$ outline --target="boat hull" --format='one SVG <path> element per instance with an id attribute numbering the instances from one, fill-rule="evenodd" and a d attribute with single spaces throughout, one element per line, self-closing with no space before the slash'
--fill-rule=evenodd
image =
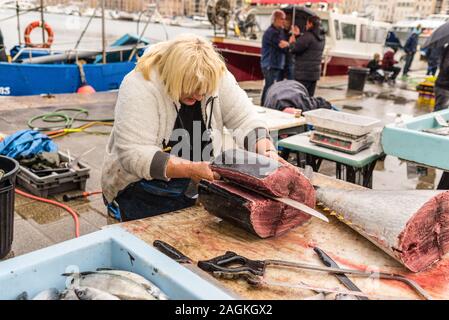
<path id="1" fill-rule="evenodd" d="M 0 63 L 0 95 L 6 95 L 17 96 L 47 94 L 74 93 L 81 85 L 81 81 L 78 66 L 73 64 L 35 64 L 3 63 Z M 98 64 L 90 64 L 84 65 L 84 69 L 87 83 L 97 91 L 105 91 L 118 89 L 125 75 L 135 68 L 135 62 L 116 62 L 118 63 Z"/>
<path id="2" fill-rule="evenodd" d="M 230 72 L 236 77 L 237 81 L 249 81 L 262 80 L 263 76 L 260 65 L 261 51 L 260 44 L 248 41 L 248 45 L 243 42 L 245 41 L 235 41 L 224 39 L 213 39 L 214 45 L 224 58 Z M 346 75 L 350 66 L 355 67 L 365 67 L 370 60 L 367 58 L 338 55 L 338 53 L 329 53 L 327 64 L 322 66 L 323 73 L 327 76 Z"/>

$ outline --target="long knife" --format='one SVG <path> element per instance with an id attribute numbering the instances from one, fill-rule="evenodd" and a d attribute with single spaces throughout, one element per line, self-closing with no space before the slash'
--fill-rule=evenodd
<path id="1" fill-rule="evenodd" d="M 328 267 L 336 268 L 340 268 L 337 263 L 324 252 L 324 251 L 317 247 L 314 247 L 314 250 L 317 254 L 323 263 Z M 363 292 L 344 274 L 337 274 L 337 273 L 333 275 L 348 289 L 352 291 L 359 292 Z M 365 296 L 357 296 L 355 297 L 359 300 L 370 300 Z"/>
<path id="2" fill-rule="evenodd" d="M 311 208 L 304 204 L 289 198 L 272 196 L 258 190 L 255 190 L 241 184 L 237 184 L 234 182 L 228 179 L 224 179 L 224 182 L 225 181 L 232 184 L 236 186 L 258 194 L 259 194 L 264 197 L 283 203 L 289 206 L 299 210 L 305 213 L 324 221 L 328 223 L 330 223 L 329 222 L 328 218 L 319 212 L 312 208 Z"/>

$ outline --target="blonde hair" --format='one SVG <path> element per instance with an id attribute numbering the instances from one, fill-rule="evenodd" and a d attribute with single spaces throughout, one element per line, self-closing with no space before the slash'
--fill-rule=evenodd
<path id="1" fill-rule="evenodd" d="M 178 101 L 184 95 L 190 96 L 194 94 L 209 95 L 216 91 L 219 82 L 226 69 L 224 62 L 211 43 L 205 39 L 199 36 L 191 34 L 183 34 L 172 40 L 161 42 L 154 45 L 149 49 L 150 51 L 140 58 L 135 69 L 142 73 L 146 80 L 150 80 L 150 73 L 156 69 L 164 85 L 167 93 L 173 100 Z"/>

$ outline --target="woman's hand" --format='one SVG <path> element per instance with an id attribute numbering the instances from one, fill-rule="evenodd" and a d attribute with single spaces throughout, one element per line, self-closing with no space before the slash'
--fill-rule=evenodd
<path id="1" fill-rule="evenodd" d="M 289 42 L 285 41 L 286 40 L 281 40 L 279 44 L 279 47 L 282 49 L 287 48 L 289 46 Z"/>
<path id="2" fill-rule="evenodd" d="M 289 43 L 292 44 L 296 42 L 296 38 L 295 35 L 291 35 L 289 39 Z"/>
<path id="3" fill-rule="evenodd" d="M 300 29 L 297 25 L 293 25 L 295 26 L 292 26 L 292 34 L 295 36 L 299 36 L 300 34 Z"/>
<path id="4" fill-rule="evenodd" d="M 216 173 L 211 170 L 210 165 L 208 162 L 192 162 L 188 169 L 189 177 L 196 183 L 203 179 L 209 181 L 216 180 L 220 179 L 220 176 Z"/>
<path id="5" fill-rule="evenodd" d="M 166 176 L 169 178 L 190 178 L 196 183 L 203 179 L 210 181 L 220 178 L 218 174 L 213 172 L 210 168 L 210 164 L 207 162 L 194 162 L 177 157 L 171 156 L 167 162 L 166 171 Z"/>

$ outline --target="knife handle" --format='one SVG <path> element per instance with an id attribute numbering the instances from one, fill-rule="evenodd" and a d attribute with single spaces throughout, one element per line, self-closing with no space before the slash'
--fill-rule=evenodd
<path id="1" fill-rule="evenodd" d="M 156 240 L 153 242 L 153 246 L 166 255 L 174 260 L 179 263 L 192 263 L 192 260 L 181 252 L 169 244 L 161 240 Z"/>
<path id="2" fill-rule="evenodd" d="M 317 247 L 314 247 L 314 250 L 319 257 L 323 263 L 325 265 L 328 267 L 339 268 L 339 267 L 324 251 Z"/>

